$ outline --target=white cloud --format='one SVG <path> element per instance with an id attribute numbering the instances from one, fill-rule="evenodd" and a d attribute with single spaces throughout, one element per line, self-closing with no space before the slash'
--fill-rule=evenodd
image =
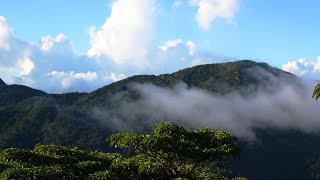
<path id="1" fill-rule="evenodd" d="M 10 27 L 4 17 L 2 19 L 9 33 L 9 38 L 6 42 L 10 48 L 6 49 L 0 48 L 0 77 L 9 83 L 22 84 L 51 93 L 57 93 L 75 91 L 91 91 L 108 84 L 133 75 L 142 74 L 159 74 L 175 72 L 180 69 L 187 68 L 196 63 L 207 62 L 213 62 L 198 52 L 196 44 L 191 41 L 186 41 L 182 39 L 169 40 L 161 46 L 152 45 L 152 36 L 154 25 L 154 9 L 155 4 L 154 0 L 117 0 L 113 3 L 111 15 L 101 29 L 95 31 L 91 31 L 91 47 L 87 54 L 93 53 L 92 56 L 82 55 L 77 54 L 73 49 L 72 41 L 68 39 L 66 35 L 60 34 L 56 36 L 48 35 L 41 38 L 37 43 L 27 42 L 15 37 Z"/>
<path id="2" fill-rule="evenodd" d="M 147 63 L 145 57 L 151 44 L 153 38 L 155 15 L 155 4 L 154 0 L 115 0 L 113 3 L 110 17 L 106 21 L 102 27 L 98 29 L 93 26 L 89 31 L 91 46 L 88 52 L 89 57 L 105 55 L 109 57 L 115 62 L 119 64 L 132 64 L 143 65 Z"/>
<path id="3" fill-rule="evenodd" d="M 67 73 L 63 72 L 53 71 L 49 73 L 46 74 L 48 75 L 58 77 L 62 77 Z"/>
<path id="4" fill-rule="evenodd" d="M 106 76 L 106 79 L 111 80 L 114 82 L 119 81 L 126 78 L 126 75 L 125 74 L 121 74 L 111 73 L 110 75 Z"/>
<path id="5" fill-rule="evenodd" d="M 320 56 L 318 56 L 317 59 L 317 61 L 314 65 L 314 71 L 320 71 Z"/>
<path id="6" fill-rule="evenodd" d="M 13 32 L 8 23 L 7 22 L 6 18 L 2 16 L 0 16 L 0 49 L 8 50 L 10 49 L 10 45 L 9 41 L 11 36 L 12 36 Z"/>
<path id="7" fill-rule="evenodd" d="M 188 48 L 188 52 L 190 56 L 193 56 L 195 54 L 196 50 L 196 45 L 195 43 L 191 41 L 187 41 L 186 43 L 181 39 L 174 39 L 176 40 L 171 40 L 167 41 L 164 45 L 158 47 L 161 49 L 161 50 L 165 52 L 172 48 L 174 48 L 178 46 L 178 45 L 182 45 L 182 44 L 186 46 Z"/>
<path id="8" fill-rule="evenodd" d="M 170 48 L 175 47 L 180 44 L 184 42 L 182 41 L 184 40 L 178 39 L 174 40 L 171 40 L 167 41 L 164 45 L 158 47 L 164 51 L 166 51 Z"/>
<path id="9" fill-rule="evenodd" d="M 21 70 L 20 75 L 25 76 L 29 74 L 35 67 L 34 63 L 33 62 L 30 58 L 25 58 L 20 60 L 19 60 L 18 64 Z"/>
<path id="10" fill-rule="evenodd" d="M 88 72 L 86 73 L 75 73 L 74 76 L 76 78 L 88 80 L 92 80 L 97 79 L 97 75 L 96 72 Z"/>
<path id="11" fill-rule="evenodd" d="M 46 74 L 48 75 L 61 78 L 67 76 L 79 79 L 89 80 L 89 81 L 97 79 L 97 74 L 96 72 L 92 72 L 88 71 L 87 73 L 82 73 L 84 72 L 77 73 L 73 71 L 67 72 L 63 72 L 53 71 L 49 73 Z"/>
<path id="12" fill-rule="evenodd" d="M 320 71 L 320 56 L 317 57 L 317 62 L 311 61 L 304 58 L 301 58 L 295 61 L 290 61 L 286 64 L 283 64 L 282 66 L 282 70 L 295 74 L 299 76 L 318 76 L 318 72 Z"/>
<path id="13" fill-rule="evenodd" d="M 97 80 L 98 77 L 96 72 L 90 72 L 90 71 L 85 73 L 83 72 L 79 72 L 77 73 L 73 71 L 67 72 L 63 72 L 53 71 L 49 73 L 46 74 L 50 76 L 51 76 L 57 81 L 58 81 L 62 88 L 66 90 L 71 90 L 76 89 L 77 86 L 82 83 L 90 83 L 93 81 Z"/>
<path id="14" fill-rule="evenodd" d="M 191 42 L 193 41 L 188 41 L 186 44 L 187 48 L 188 46 L 189 51 L 189 55 L 193 56 L 194 55 L 196 51 L 196 47 L 195 43 Z"/>
<path id="15" fill-rule="evenodd" d="M 233 18 L 237 10 L 239 9 L 240 5 L 239 0 L 190 0 L 191 4 L 197 6 L 198 6 L 198 8 L 196 16 L 196 20 L 200 28 L 205 29 L 205 30 L 209 29 L 212 22 L 218 17 L 230 20 Z"/>
<path id="16" fill-rule="evenodd" d="M 63 34 L 59 34 L 57 37 L 53 38 L 50 36 L 48 36 L 48 35 L 41 38 L 41 44 L 40 46 L 41 50 L 45 51 L 49 51 L 53 46 L 56 43 L 60 43 L 67 40 L 67 37 Z"/>

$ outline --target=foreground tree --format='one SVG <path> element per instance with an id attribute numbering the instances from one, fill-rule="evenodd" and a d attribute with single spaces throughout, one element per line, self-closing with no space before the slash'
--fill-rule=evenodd
<path id="1" fill-rule="evenodd" d="M 145 135 L 129 133 L 122 133 L 111 135 L 109 138 L 111 145 L 123 148 L 133 148 L 138 153 L 130 158 L 117 153 L 106 153 L 94 151 L 86 151 L 76 148 L 72 149 L 57 145 L 43 145 L 39 144 L 32 150 L 28 150 L 12 148 L 7 149 L 0 152 L 0 179 L 81 179 L 95 180 L 99 179 L 112 180 L 150 180 L 177 179 L 181 180 L 192 179 L 228 179 L 221 175 L 227 167 L 224 161 L 228 156 L 239 157 L 239 149 L 236 143 L 236 138 L 229 133 L 224 131 L 213 131 L 207 128 L 197 130 L 190 132 L 179 126 L 169 123 L 164 123 L 155 127 L 150 135 Z M 243 178 L 235 178 L 238 180 L 243 180 Z"/>
<path id="2" fill-rule="evenodd" d="M 119 133 L 111 135 L 108 140 L 113 147 L 126 148 L 134 149 L 140 158 L 145 159 L 144 163 L 150 168 L 150 164 L 154 164 L 154 167 L 160 166 L 165 172 L 163 176 L 167 179 L 183 178 L 188 179 L 223 179 L 222 172 L 228 169 L 228 168 L 224 161 L 227 157 L 232 156 L 238 159 L 240 151 L 236 143 L 238 139 L 225 131 L 216 131 L 206 128 L 196 130 L 190 132 L 186 131 L 183 127 L 166 122 L 155 127 L 150 135 L 137 134 L 131 133 Z"/>

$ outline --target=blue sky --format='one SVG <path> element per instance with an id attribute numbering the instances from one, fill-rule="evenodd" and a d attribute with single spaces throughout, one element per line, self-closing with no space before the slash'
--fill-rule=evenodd
<path id="1" fill-rule="evenodd" d="M 50 92 L 85 91 L 90 91 L 109 83 L 136 74 L 156 74 L 173 72 L 179 69 L 199 64 L 219 62 L 228 60 L 247 59 L 266 62 L 271 65 L 299 75 L 314 78 L 319 76 L 320 65 L 318 61 L 320 36 L 319 12 L 320 2 L 315 0 L 298 1 L 254 0 L 129 0 L 102 0 L 80 1 L 68 0 L 42 1 L 34 0 L 26 1 L 10 0 L 2 3 L 0 7 L 0 70 L 0 77 L 9 83 L 15 83 L 24 84 Z"/>

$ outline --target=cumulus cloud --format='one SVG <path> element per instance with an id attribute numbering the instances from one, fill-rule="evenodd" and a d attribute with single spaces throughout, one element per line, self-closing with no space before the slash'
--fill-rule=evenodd
<path id="1" fill-rule="evenodd" d="M 172 48 L 177 47 L 179 45 L 183 45 L 187 47 L 188 48 L 188 52 L 190 56 L 193 56 L 195 53 L 196 52 L 196 48 L 197 48 L 195 43 L 191 41 L 184 42 L 182 39 L 176 39 L 174 40 L 170 40 L 164 43 L 166 44 L 163 45 L 158 47 L 161 49 L 161 50 L 166 52 L 167 51 Z"/>
<path id="2" fill-rule="evenodd" d="M 187 41 L 189 42 L 186 42 L 186 46 L 187 46 L 189 51 L 189 55 L 192 56 L 195 54 L 197 48 L 195 43 L 191 41 Z"/>
<path id="3" fill-rule="evenodd" d="M 126 78 L 126 75 L 125 74 L 121 74 L 111 73 L 110 75 L 106 76 L 106 79 L 112 80 L 112 82 L 120 81 L 121 80 Z"/>
<path id="4" fill-rule="evenodd" d="M 14 83 L 27 85 L 37 89 L 40 89 L 50 93 L 57 93 L 73 91 L 91 91 L 108 84 L 122 79 L 129 76 L 139 74 L 157 74 L 173 72 L 183 68 L 189 67 L 194 64 L 195 59 L 199 62 L 212 62 L 198 52 L 196 44 L 191 41 L 186 41 L 181 39 L 169 40 L 160 46 L 150 45 L 147 56 L 144 58 L 150 60 L 143 66 L 138 66 L 133 59 L 131 63 L 120 64 L 113 59 L 105 56 L 101 57 L 94 56 L 90 57 L 76 54 L 73 48 L 72 42 L 65 34 L 59 34 L 56 36 L 48 36 L 41 37 L 38 43 L 30 43 L 20 40 L 13 36 L 8 41 L 10 50 L 0 49 L 0 77 L 4 79 L 7 83 Z M 141 59 L 135 59 L 140 62 Z"/>
<path id="5" fill-rule="evenodd" d="M 53 38 L 50 36 L 46 36 L 42 37 L 40 41 L 41 41 L 41 42 L 40 46 L 41 50 L 45 51 L 49 51 L 55 44 L 58 44 L 62 42 L 67 41 L 67 37 L 63 34 L 59 34 L 57 37 Z"/>
<path id="6" fill-rule="evenodd" d="M 84 85 L 88 86 L 84 89 L 83 87 L 82 90 L 91 91 L 95 89 L 92 89 L 92 85 L 96 84 L 97 83 L 93 82 L 98 80 L 98 76 L 96 72 L 76 72 L 72 71 L 68 72 L 63 72 L 53 71 L 49 73 L 46 75 L 53 77 L 54 84 L 56 82 L 58 82 L 64 90 L 69 90 L 67 91 L 73 90 L 77 91 L 77 88 L 79 91 L 79 86 Z"/>
<path id="7" fill-rule="evenodd" d="M 19 59 L 18 65 L 19 63 L 19 66 L 21 69 L 20 75 L 26 76 L 27 75 L 35 68 L 35 66 L 33 62 L 30 58 L 25 58 L 20 60 Z"/>
<path id="8" fill-rule="evenodd" d="M 240 5 L 239 0 L 190 0 L 191 4 L 198 7 L 198 9 L 196 15 L 196 20 L 200 28 L 205 29 L 205 30 L 209 29 L 211 24 L 215 19 L 219 17 L 225 19 L 230 20 L 232 19 L 239 8 Z"/>
<path id="9" fill-rule="evenodd" d="M 166 51 L 170 48 L 176 47 L 178 45 L 183 43 L 183 40 L 179 39 L 175 39 L 177 40 L 170 40 L 164 43 L 166 44 L 163 45 L 158 47 L 162 50 L 165 51 Z"/>
<path id="10" fill-rule="evenodd" d="M 106 55 L 112 59 L 115 63 L 122 64 L 133 63 L 139 65 L 146 64 L 146 55 L 153 39 L 155 15 L 155 4 L 154 0 L 117 0 L 113 2 L 110 18 L 109 17 L 101 28 L 92 27 L 89 32 L 91 47 L 88 53 L 89 57 Z"/>
<path id="11" fill-rule="evenodd" d="M 207 63 L 218 62 L 217 59 L 207 55 L 197 49 L 197 45 L 193 41 L 180 39 L 169 40 L 162 45 L 156 44 L 153 41 L 156 16 L 156 12 L 157 3 L 153 0 L 115 0 L 112 4 L 111 13 L 104 24 L 98 28 L 92 27 L 89 33 L 91 46 L 86 55 L 79 55 L 74 49 L 72 41 L 65 34 L 47 35 L 39 38 L 39 42 L 27 42 L 14 36 L 13 30 L 7 21 L 4 17 L 0 17 L 0 77 L 8 83 L 22 84 L 51 93 L 59 93 L 71 91 L 91 91 L 108 84 L 133 75 L 142 74 L 153 74 L 157 75 L 165 73 L 169 73 L 198 64 Z"/>
<path id="12" fill-rule="evenodd" d="M 318 56 L 317 59 L 317 61 L 314 65 L 314 71 L 316 72 L 320 71 L 320 56 Z"/>
<path id="13" fill-rule="evenodd" d="M 9 40 L 13 33 L 12 30 L 7 22 L 6 18 L 2 16 L 0 16 L 0 49 L 2 49 L 9 50 L 10 48 Z"/>
<path id="14" fill-rule="evenodd" d="M 304 59 L 306 58 L 301 58 L 295 61 L 290 61 L 286 64 L 283 64 L 282 66 L 282 70 L 295 74 L 299 76 L 312 76 L 310 77 L 317 75 L 320 70 L 320 56 L 318 56 L 316 62 L 310 60 Z"/>
<path id="15" fill-rule="evenodd" d="M 91 61 L 86 57 L 77 55 L 73 50 L 72 43 L 65 35 L 60 34 L 55 37 L 45 36 L 40 39 L 39 44 L 35 43 L 30 43 L 20 40 L 13 36 L 10 39 L 9 43 L 10 49 L 8 50 L 0 50 L 0 77 L 9 83 L 14 83 L 26 85 L 49 92 L 53 92 L 58 93 L 72 90 L 77 91 L 88 91 L 103 85 L 102 83 L 108 83 L 105 81 L 98 82 L 92 81 L 98 74 L 90 73 L 93 69 L 98 70 L 96 63 L 92 59 Z M 60 83 L 61 81 L 56 79 L 56 77 L 47 75 L 51 72 L 54 72 L 50 75 L 58 75 L 58 73 L 54 74 L 55 70 L 57 72 L 74 72 L 72 73 L 64 73 L 68 74 L 69 80 L 63 80 L 67 83 Z M 88 83 L 84 86 L 76 85 L 72 85 L 69 83 L 84 83 L 81 81 L 90 82 L 93 84 Z"/>

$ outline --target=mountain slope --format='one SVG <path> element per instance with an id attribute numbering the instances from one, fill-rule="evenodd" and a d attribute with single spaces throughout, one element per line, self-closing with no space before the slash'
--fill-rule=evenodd
<path id="1" fill-rule="evenodd" d="M 0 109 L 0 148 L 3 149 L 7 147 L 32 148 L 35 144 L 40 143 L 52 144 L 51 143 L 59 144 L 71 147 L 73 146 L 77 146 L 88 149 L 106 150 L 108 147 L 105 141 L 106 135 L 107 135 L 106 130 L 100 128 L 98 123 L 91 119 L 85 114 L 72 109 L 67 106 L 70 106 L 59 98 L 58 100 L 50 96 L 46 95 L 44 96 L 40 96 L 27 99 L 13 106 L 6 106 Z"/>
<path id="2" fill-rule="evenodd" d="M 160 87 L 173 87 L 179 82 L 185 82 L 188 86 L 200 88 L 214 93 L 223 95 L 237 91 L 245 95 L 249 95 L 255 92 L 260 88 L 276 87 L 284 82 L 295 84 L 300 84 L 299 79 L 294 75 L 270 66 L 265 63 L 259 63 L 248 60 L 242 60 L 242 61 L 214 64 L 201 65 L 181 70 L 171 74 L 165 74 L 157 76 L 153 75 L 143 75 L 133 76 L 106 86 L 80 98 L 75 104 L 80 107 L 83 106 L 87 107 L 99 105 L 101 106 L 110 105 L 110 98 L 115 94 L 121 92 L 129 92 L 129 97 L 134 98 L 137 96 L 130 88 L 132 84 L 137 83 L 141 84 L 150 83 Z M 274 88 L 269 90 L 275 90 Z"/>
<path id="3" fill-rule="evenodd" d="M 0 86 L 6 86 L 7 85 L 0 77 Z"/>
<path id="4" fill-rule="evenodd" d="M 89 93 L 48 94 L 23 86 L 14 85 L 8 86 L 0 86 L 0 149 L 11 147 L 31 148 L 37 143 L 55 143 L 71 147 L 76 146 L 86 149 L 96 149 L 109 151 L 105 138 L 112 133 L 119 130 L 148 131 L 152 125 L 146 123 L 148 116 L 140 114 L 133 118 L 129 117 L 131 108 L 119 110 L 123 103 L 138 102 L 141 98 L 141 93 L 134 88 L 135 84 L 153 84 L 160 87 L 171 88 L 181 81 L 189 87 L 196 87 L 221 97 L 236 92 L 245 97 L 253 96 L 261 89 L 270 93 L 276 92 L 281 85 L 288 84 L 300 87 L 301 83 L 299 78 L 291 74 L 265 64 L 246 60 L 226 63 L 202 65 L 184 69 L 174 73 L 156 76 L 152 75 L 144 75 L 134 76 L 111 84 Z M 252 179 L 310 179 L 305 168 L 305 162 L 320 150 L 320 137 L 315 134 L 308 134 L 296 131 L 265 128 L 256 130 L 258 141 L 249 143 L 241 140 L 242 157 L 240 162 L 233 162 L 234 174 L 248 177 Z M 239 121 L 246 121 L 239 116 Z M 162 120 L 170 121 L 170 117 Z M 122 129 L 123 125 L 127 128 Z"/>
<path id="5" fill-rule="evenodd" d="M 12 105 L 16 103 L 20 102 L 26 99 L 36 96 L 38 96 L 46 94 L 45 92 L 39 90 L 33 89 L 29 87 L 20 85 L 6 85 L 0 78 L 0 107 L 6 105 Z"/>

